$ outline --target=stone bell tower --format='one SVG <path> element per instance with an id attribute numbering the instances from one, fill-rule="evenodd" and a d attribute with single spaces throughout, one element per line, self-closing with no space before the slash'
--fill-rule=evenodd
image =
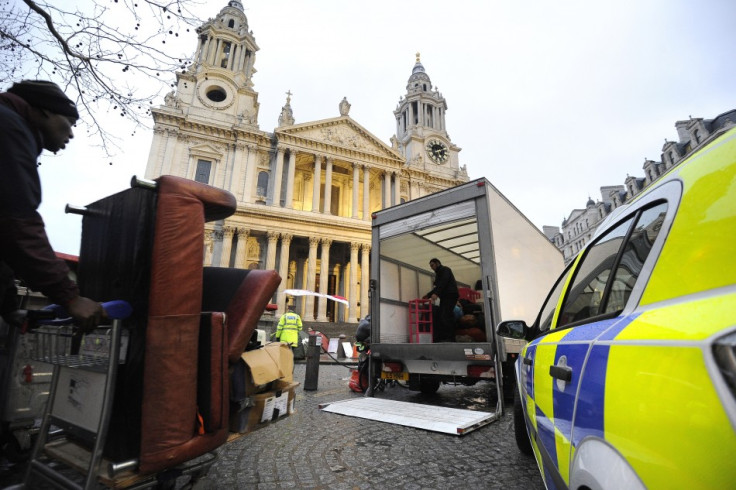
<path id="1" fill-rule="evenodd" d="M 420 60 L 420 54 L 416 53 L 416 62 L 407 83 L 405 96 L 400 98 L 399 103 L 394 113 L 396 120 L 396 142 L 399 150 L 406 159 L 406 166 L 410 169 L 423 170 L 435 176 L 446 178 L 462 178 L 459 163 L 458 154 L 461 148 L 453 144 L 446 129 L 445 119 L 447 104 L 443 96 L 433 85 Z"/>
<path id="2" fill-rule="evenodd" d="M 230 126 L 234 125 L 257 126 L 259 105 L 257 100 L 258 94 L 254 91 L 252 78 L 256 71 L 254 66 L 256 53 L 259 49 L 252 32 L 248 27 L 248 22 L 240 1 L 230 0 L 214 19 L 210 19 L 197 29 L 198 43 L 192 65 L 186 72 L 177 75 L 178 81 L 176 95 L 171 94 L 167 98 L 167 105 L 174 104 L 192 118 L 203 117 L 212 123 L 212 118 Z"/>

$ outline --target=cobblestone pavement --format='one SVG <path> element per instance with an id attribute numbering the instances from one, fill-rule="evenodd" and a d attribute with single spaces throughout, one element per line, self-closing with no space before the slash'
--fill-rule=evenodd
<path id="1" fill-rule="evenodd" d="M 519 453 L 514 440 L 511 406 L 501 419 L 461 437 L 325 412 L 318 409 L 321 404 L 364 396 L 347 388 L 350 372 L 346 366 L 332 363 L 320 365 L 317 391 L 304 391 L 305 363 L 295 364 L 294 377 L 300 384 L 295 390 L 295 412 L 226 444 L 219 449 L 219 458 L 206 477 L 197 482 L 194 489 L 256 489 L 260 490 L 289 488 L 328 489 L 468 489 L 544 489 L 543 484 L 534 460 Z M 426 396 L 401 386 L 389 387 L 375 397 L 433 405 L 491 411 L 488 393 L 493 385 L 480 383 L 472 387 L 442 386 L 434 396 Z M 0 488 L 22 481 L 21 467 L 10 473 L 0 472 Z M 176 489 L 188 488 L 189 477 L 182 477 L 177 482 Z"/>
<path id="2" fill-rule="evenodd" d="M 347 387 L 350 371 L 343 365 L 320 365 L 317 391 L 303 390 L 305 364 L 296 364 L 294 373 L 295 379 L 301 383 L 296 389 L 295 413 L 229 443 L 220 450 L 220 459 L 212 467 L 207 478 L 215 488 L 270 489 L 294 488 L 333 489 L 440 489 L 453 488 L 488 489 L 544 489 L 535 461 L 519 453 L 514 440 L 512 415 L 509 407 L 502 419 L 461 437 L 324 412 L 319 409 L 320 404 L 362 396 Z M 491 384 L 481 383 L 474 387 L 442 386 L 435 396 L 428 397 L 399 386 L 377 393 L 376 397 L 459 408 L 490 410 L 488 398 Z"/>

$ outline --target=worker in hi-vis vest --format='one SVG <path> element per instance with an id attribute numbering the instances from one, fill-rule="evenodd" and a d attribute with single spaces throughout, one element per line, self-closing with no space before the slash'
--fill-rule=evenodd
<path id="1" fill-rule="evenodd" d="M 287 313 L 282 315 L 278 323 L 276 332 L 272 335 L 276 340 L 288 343 L 293 349 L 298 345 L 299 339 L 299 332 L 303 329 L 302 321 L 299 315 L 294 312 L 294 306 L 289 304 Z"/>

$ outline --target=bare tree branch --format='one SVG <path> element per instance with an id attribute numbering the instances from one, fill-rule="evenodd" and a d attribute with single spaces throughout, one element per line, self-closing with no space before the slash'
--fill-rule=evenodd
<path id="1" fill-rule="evenodd" d="M 99 114 L 113 112 L 133 122 L 135 128 L 151 126 L 150 109 L 155 99 L 175 87 L 175 74 L 184 72 L 190 64 L 188 57 L 193 54 L 193 46 L 179 48 L 184 39 L 195 39 L 189 33 L 203 22 L 190 12 L 203 2 L 192 0 L 155 1 L 151 0 L 89 0 L 70 10 L 67 2 L 56 0 L 0 0 L 0 80 L 5 86 L 24 78 L 46 79 L 57 82 L 71 98 L 75 97 L 88 133 L 97 137 L 100 145 L 110 154 L 119 146 L 117 135 L 101 126 Z"/>

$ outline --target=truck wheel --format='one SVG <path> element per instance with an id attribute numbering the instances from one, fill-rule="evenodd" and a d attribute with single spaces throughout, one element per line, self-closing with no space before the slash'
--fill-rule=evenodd
<path id="1" fill-rule="evenodd" d="M 425 395 L 432 395 L 436 393 L 440 386 L 440 381 L 431 379 L 426 380 L 422 379 L 420 382 L 420 392 Z"/>
<path id="2" fill-rule="evenodd" d="M 526 455 L 532 455 L 533 451 L 527 429 L 523 411 L 522 404 L 518 389 L 514 389 L 514 406 L 513 410 L 514 422 L 514 430 L 517 446 L 520 452 Z"/>

